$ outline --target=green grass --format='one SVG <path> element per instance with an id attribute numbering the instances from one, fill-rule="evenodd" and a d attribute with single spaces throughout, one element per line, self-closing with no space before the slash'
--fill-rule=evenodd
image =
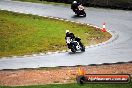
<path id="1" fill-rule="evenodd" d="M 18 86 L 14 87 L 2 86 L 4 87 L 1 86 L 0 88 L 131 88 L 132 86 L 132 82 L 129 84 L 130 83 L 126 84 L 86 84 L 82 85 L 76 84 L 54 84 L 42 85 L 28 86 Z"/>
<path id="2" fill-rule="evenodd" d="M 77 36 L 80 36 L 78 37 L 82 38 L 82 42 L 86 45 L 94 44 L 108 40 L 111 36 L 109 33 L 103 33 L 99 31 L 95 30 L 95 28 L 84 25 L 77 24 L 69 22 L 61 21 L 53 19 L 41 17 L 40 16 L 30 15 L 20 14 L 12 12 L 4 11 L 0 11 L 0 57 L 6 56 L 21 55 L 36 53 L 41 52 L 45 53 L 46 52 L 51 51 L 62 50 L 67 49 L 65 41 L 65 30 L 68 29 L 72 32 Z M 95 38 L 94 40 L 92 39 Z"/>

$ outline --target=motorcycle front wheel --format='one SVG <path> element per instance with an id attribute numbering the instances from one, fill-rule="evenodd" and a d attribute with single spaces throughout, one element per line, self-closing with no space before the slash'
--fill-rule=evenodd
<path id="1" fill-rule="evenodd" d="M 86 13 L 84 13 L 84 17 L 86 17 Z"/>
<path id="2" fill-rule="evenodd" d="M 85 52 L 85 46 L 81 46 L 81 51 L 84 52 Z"/>
<path id="3" fill-rule="evenodd" d="M 71 50 L 73 53 L 76 53 L 76 50 L 75 45 L 72 45 Z"/>
<path id="4" fill-rule="evenodd" d="M 76 53 L 76 48 L 75 50 L 72 46 L 71 51 L 74 53 Z"/>

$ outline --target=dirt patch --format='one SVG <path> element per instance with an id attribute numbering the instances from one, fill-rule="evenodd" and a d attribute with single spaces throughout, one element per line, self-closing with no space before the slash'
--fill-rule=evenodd
<path id="1" fill-rule="evenodd" d="M 32 85 L 36 85 L 40 84 L 39 85 L 58 83 L 71 83 L 76 82 L 75 80 L 77 73 L 78 75 L 78 70 L 80 67 L 80 66 L 76 67 L 61 67 L 53 69 L 49 68 L 51 69 L 46 68 L 45 70 L 45 68 L 39 69 L 34 69 L 18 70 L 12 70 L 12 71 L 10 70 L 0 71 L 0 85 L 5 86 L 9 86 Z M 132 63 L 127 63 L 125 64 L 118 64 L 108 65 L 92 66 L 81 66 L 81 68 L 83 68 L 85 69 L 87 74 L 131 74 L 132 77 Z"/>

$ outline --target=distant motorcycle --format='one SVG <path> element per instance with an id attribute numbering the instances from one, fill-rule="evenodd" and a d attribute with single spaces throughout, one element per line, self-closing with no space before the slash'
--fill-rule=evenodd
<path id="1" fill-rule="evenodd" d="M 77 12 L 74 12 L 78 15 L 76 16 L 82 16 L 86 17 L 86 14 L 84 10 L 77 10 Z"/>
<path id="2" fill-rule="evenodd" d="M 77 16 L 82 16 L 86 17 L 86 12 L 84 11 L 84 7 L 81 5 L 79 5 L 79 6 L 75 8 L 76 7 L 73 8 L 71 4 L 71 8 L 73 11 L 73 13 L 74 11 Z"/>
<path id="3" fill-rule="evenodd" d="M 74 53 L 76 53 L 76 51 L 80 51 L 84 52 L 85 50 L 85 46 L 81 43 L 81 39 L 77 37 L 74 39 L 69 38 L 71 37 L 67 37 L 66 40 L 67 45 L 69 49 L 72 49 L 70 50 Z"/>

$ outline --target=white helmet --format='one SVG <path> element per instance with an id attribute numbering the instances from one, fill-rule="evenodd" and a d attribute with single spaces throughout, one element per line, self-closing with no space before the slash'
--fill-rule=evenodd
<path id="1" fill-rule="evenodd" d="M 70 30 L 66 30 L 66 33 L 70 32 L 68 31 Z"/>
<path id="2" fill-rule="evenodd" d="M 77 1 L 73 1 L 73 3 L 77 3 Z"/>

